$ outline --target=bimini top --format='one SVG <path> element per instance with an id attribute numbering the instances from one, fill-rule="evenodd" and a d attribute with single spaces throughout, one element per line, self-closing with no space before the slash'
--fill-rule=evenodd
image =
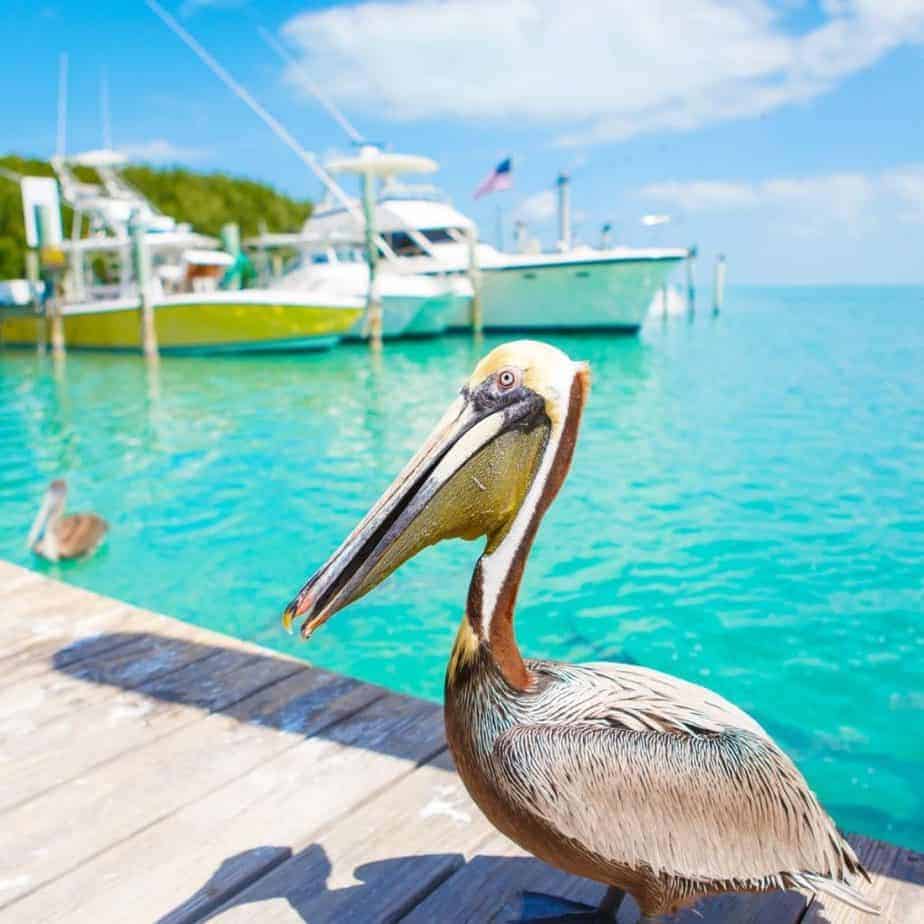
<path id="1" fill-rule="evenodd" d="M 418 155 L 391 153 L 387 153 L 372 145 L 364 145 L 357 157 L 335 158 L 327 163 L 327 169 L 334 173 L 343 173 L 364 174 L 384 178 L 393 177 L 400 174 L 415 173 L 432 173 L 438 170 L 438 163 L 430 158 Z"/>
<path id="2" fill-rule="evenodd" d="M 92 168 L 107 167 L 118 167 L 127 164 L 127 158 L 119 152 L 108 148 L 91 150 L 65 158 L 70 164 Z"/>

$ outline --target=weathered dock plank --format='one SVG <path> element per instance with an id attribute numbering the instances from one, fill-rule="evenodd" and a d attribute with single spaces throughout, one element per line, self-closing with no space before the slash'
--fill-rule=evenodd
<path id="1" fill-rule="evenodd" d="M 0 866 L 17 885 L 0 894 L 0 908 L 80 864 L 101 851 L 253 769 L 299 740 L 297 736 L 268 734 L 261 723 L 284 711 L 290 700 L 310 686 L 324 686 L 337 682 L 329 673 L 306 671 L 266 688 L 261 695 L 249 697 L 225 713 L 215 713 L 142 748 L 130 751 L 117 761 L 94 769 L 65 785 L 0 815 Z M 318 728 L 329 723 L 328 716 L 322 716 Z"/>
<path id="2" fill-rule="evenodd" d="M 442 746 L 442 732 L 432 705 L 381 691 L 381 698 L 363 704 L 355 698 L 361 690 L 365 699 L 378 688 L 354 683 L 354 701 L 359 708 L 336 723 L 337 741 L 329 732 L 303 741 L 227 786 L 218 789 L 96 858 L 68 877 L 68 883 L 42 890 L 15 908 L 24 921 L 54 920 L 64 908 L 69 922 L 99 922 L 110 902 L 131 904 L 132 896 L 143 893 L 152 919 L 168 924 L 197 921 L 289 857 L 309 851 L 322 829 L 349 815 L 352 809 L 409 774 L 416 777 L 417 764 Z M 364 744 L 370 726 L 384 736 L 381 751 L 367 749 Z M 112 883 L 104 894 L 98 890 L 99 881 Z M 181 856 L 174 848 L 183 843 Z"/>
<path id="3" fill-rule="evenodd" d="M 508 919 L 523 888 L 596 904 L 603 886 L 557 872 L 523 852 L 493 830 L 464 792 L 445 749 L 440 708 L 251 646 L 0 563 L 0 918 L 31 924 L 247 922 L 500 922 Z M 858 924 L 871 919 L 833 901 L 780 894 L 721 896 L 677 915 L 675 924 Z M 883 924 L 924 922 L 924 856 L 866 838 L 852 838 L 873 877 L 863 893 L 883 906 Z M 621 910 L 618 924 L 635 924 L 637 909 L 630 899 Z"/>
<path id="4" fill-rule="evenodd" d="M 308 848 L 303 849 L 235 898 L 213 918 L 223 924 L 242 924 L 253 920 L 259 902 L 259 921 L 270 923 L 306 920 L 319 924 L 356 920 L 398 921 L 461 866 L 477 847 L 493 834 L 493 829 L 471 802 L 446 756 L 418 769 L 354 812 L 343 823 L 322 831 Z"/>
<path id="5" fill-rule="evenodd" d="M 924 856 L 901 847 L 852 834 L 850 838 L 862 861 L 870 872 L 873 883 L 862 888 L 864 896 L 881 906 L 882 912 L 881 920 L 896 924 L 924 922 Z M 804 919 L 804 924 L 851 924 L 855 922 L 876 920 L 863 915 L 832 899 L 817 898 L 811 905 Z"/>
<path id="6" fill-rule="evenodd" d="M 111 699 L 121 690 L 129 690 L 214 654 L 213 646 L 190 643 L 185 639 L 151 633 L 142 633 L 122 644 L 110 646 L 97 657 L 70 662 L 57 671 L 53 664 L 23 681 L 0 688 L 0 734 L 11 734 L 13 729 L 32 729 L 61 716 L 75 715 L 92 704 Z"/>
<path id="7" fill-rule="evenodd" d="M 39 667 L 42 663 L 42 656 L 66 644 L 123 628 L 130 628 L 132 617 L 136 617 L 140 611 L 126 604 L 83 592 L 63 599 L 58 598 L 56 593 L 50 593 L 47 585 L 29 585 L 30 589 L 21 599 L 13 592 L 0 586 L 0 683 L 6 679 L 8 662 L 21 654 L 30 659 L 26 652 L 31 652 L 31 663 Z"/>
<path id="8" fill-rule="evenodd" d="M 257 656 L 231 649 L 222 651 L 142 684 L 133 692 L 125 692 L 85 706 L 78 715 L 66 715 L 34 728 L 22 728 L 4 738 L 4 760 L 0 767 L 0 811 L 78 777 L 90 769 L 134 748 L 150 744 L 181 727 L 199 720 L 207 713 L 225 710 L 261 689 L 303 669 L 293 662 Z M 74 746 L 75 737 L 79 737 L 80 748 Z"/>
<path id="9" fill-rule="evenodd" d="M 529 856 L 501 835 L 492 833 L 472 858 L 401 920 L 403 924 L 429 924 L 437 921 L 449 924 L 478 921 L 488 922 L 503 921 L 515 916 L 517 894 L 525 890 L 539 892 L 593 905 L 598 904 L 606 890 L 601 885 L 562 873 Z M 623 912 L 618 920 L 634 921 L 637 914 L 633 902 L 634 917 Z"/>

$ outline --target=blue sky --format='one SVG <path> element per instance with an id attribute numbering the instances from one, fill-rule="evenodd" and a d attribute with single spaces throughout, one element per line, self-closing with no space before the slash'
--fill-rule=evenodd
<path id="1" fill-rule="evenodd" d="M 164 4 L 309 148 L 322 154 L 349 148 L 346 139 L 256 34 L 261 25 L 275 33 L 370 139 L 435 157 L 441 164 L 440 183 L 492 240 L 497 206 L 529 220 L 532 233 L 549 243 L 555 238 L 551 189 L 558 169 L 571 170 L 577 234 L 594 243 L 605 220 L 625 243 L 698 243 L 706 262 L 717 249 L 728 253 L 732 280 L 754 282 L 924 282 L 924 0 L 782 0 L 650 0 L 587 0 L 571 5 L 534 0 L 433 0 L 340 4 L 269 0 L 165 0 Z M 47 156 L 54 151 L 58 54 L 70 54 L 68 147 L 72 151 L 100 145 L 99 86 L 101 69 L 108 71 L 113 141 L 133 157 L 261 178 L 294 195 L 315 197 L 318 186 L 301 165 L 138 0 L 55 3 L 6 1 L 0 15 L 6 42 L 0 76 L 0 150 Z M 515 190 L 473 204 L 470 193 L 487 170 L 508 153 L 514 156 Z M 648 212 L 670 213 L 673 222 L 651 233 L 638 220 Z"/>

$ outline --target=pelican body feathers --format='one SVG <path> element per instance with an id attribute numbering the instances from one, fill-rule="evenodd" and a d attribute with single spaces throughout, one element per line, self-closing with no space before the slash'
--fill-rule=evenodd
<path id="1" fill-rule="evenodd" d="M 447 736 L 458 770 L 474 799 L 497 828 L 531 853 L 559 868 L 631 892 L 645 915 L 665 915 L 707 894 L 794 888 L 827 892 L 865 911 L 876 912 L 847 882 L 862 870 L 854 851 L 837 830 L 791 761 L 750 717 L 711 691 L 654 671 L 630 665 L 570 665 L 550 661 L 526 660 L 532 683 L 525 691 L 509 686 L 485 650 L 463 670 L 447 676 L 445 705 Z"/>

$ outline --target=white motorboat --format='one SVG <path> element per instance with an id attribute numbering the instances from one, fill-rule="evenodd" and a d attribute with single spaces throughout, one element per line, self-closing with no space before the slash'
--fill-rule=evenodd
<path id="1" fill-rule="evenodd" d="M 382 306 L 382 335 L 386 338 L 406 336 L 432 336 L 445 332 L 459 298 L 471 301 L 471 286 L 467 279 L 450 279 L 443 275 L 427 275 L 404 271 L 384 261 L 378 269 L 376 281 L 377 294 Z M 350 245 L 319 247 L 294 234 L 289 240 L 290 246 L 301 246 L 302 251 L 291 266 L 278 278 L 270 282 L 270 287 L 303 292 L 326 291 L 344 298 L 365 299 L 369 286 L 369 269 L 358 246 Z M 346 337 L 357 338 L 365 337 L 365 318 L 360 318 Z M 261 238 L 248 242 L 259 247 Z"/>
<path id="2" fill-rule="evenodd" d="M 400 173 L 427 173 L 437 170 L 436 162 L 424 157 L 381 152 L 373 146 L 365 145 L 356 156 L 333 161 L 326 166 L 327 195 L 319 208 L 320 214 L 335 213 L 342 219 L 330 226 L 315 226 L 309 219 L 299 235 L 262 235 L 246 242 L 259 251 L 281 246 L 295 247 L 299 254 L 296 264 L 271 284 L 290 288 L 310 290 L 317 286 L 332 287 L 344 295 L 355 297 L 375 297 L 381 308 L 381 334 L 386 338 L 435 335 L 445 331 L 451 318 L 461 305 L 470 306 L 473 293 L 472 285 L 466 278 L 437 271 L 418 272 L 391 247 L 375 225 L 374 183 L 382 179 L 388 180 Z M 370 196 L 361 210 L 334 181 L 331 174 L 346 173 L 359 175 Z M 351 334 L 356 338 L 368 335 L 368 321 L 364 317 Z M 373 251 L 375 274 L 372 282 L 369 261 L 369 248 Z"/>
<path id="3" fill-rule="evenodd" d="M 507 253 L 481 241 L 474 246 L 469 242 L 477 232 L 474 223 L 431 187 L 400 186 L 393 182 L 385 186 L 375 207 L 375 227 L 403 269 L 426 275 L 451 275 L 461 279 L 476 269 L 480 275 L 484 329 L 492 330 L 598 329 L 633 332 L 640 327 L 657 292 L 664 286 L 671 272 L 687 257 L 687 249 L 615 247 L 604 249 L 565 246 L 553 252 Z M 301 233 L 307 237 L 326 238 L 346 233 L 355 221 L 341 204 L 320 207 L 308 220 Z M 449 320 L 449 327 L 468 327 L 471 323 L 470 299 L 459 293 Z"/>

